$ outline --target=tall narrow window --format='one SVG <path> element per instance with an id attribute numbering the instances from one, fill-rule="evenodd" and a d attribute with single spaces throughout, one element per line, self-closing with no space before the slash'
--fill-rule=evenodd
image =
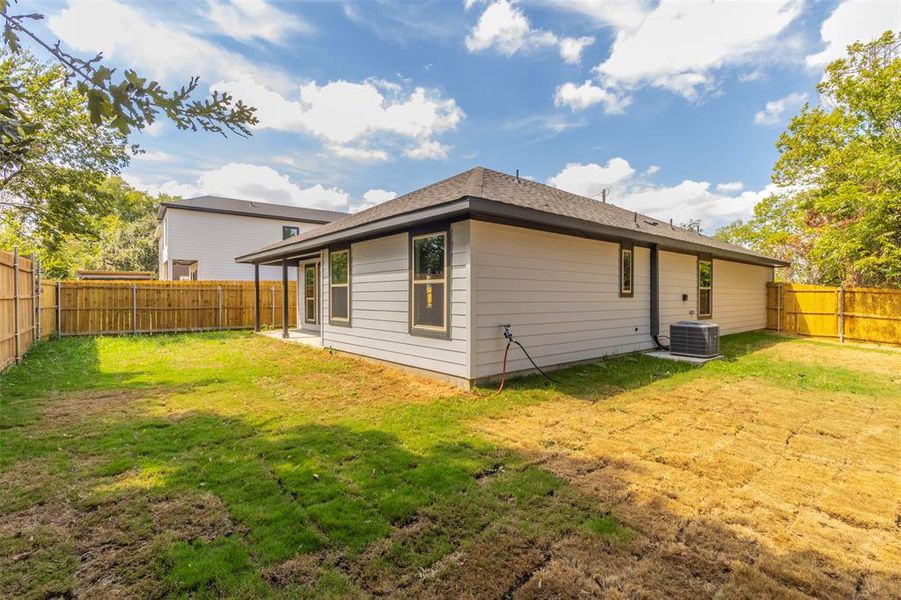
<path id="1" fill-rule="evenodd" d="M 712 284 L 713 272 L 712 261 L 709 259 L 699 259 L 698 264 L 698 317 L 712 317 Z"/>
<path id="2" fill-rule="evenodd" d="M 329 286 L 330 290 L 329 298 L 330 308 L 330 322 L 345 325 L 350 323 L 350 262 L 349 250 L 344 250 L 330 252 Z"/>
<path id="3" fill-rule="evenodd" d="M 306 323 L 313 324 L 318 324 L 318 263 L 309 263 L 304 266 L 304 319 Z"/>
<path id="4" fill-rule="evenodd" d="M 284 240 L 288 238 L 299 234 L 299 227 L 293 226 L 282 226 L 282 234 Z"/>
<path id="5" fill-rule="evenodd" d="M 634 255 L 632 247 L 626 247 L 620 246 L 620 297 L 632 297 L 634 293 L 633 289 L 634 269 Z"/>
<path id="6" fill-rule="evenodd" d="M 413 330 L 441 333 L 447 331 L 447 254 L 446 250 L 447 240 L 446 231 L 412 237 L 411 310 L 411 325 Z"/>

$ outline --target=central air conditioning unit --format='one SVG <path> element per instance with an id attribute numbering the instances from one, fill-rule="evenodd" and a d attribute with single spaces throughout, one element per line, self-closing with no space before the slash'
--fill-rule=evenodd
<path id="1" fill-rule="evenodd" d="M 670 325 L 670 352 L 675 355 L 703 358 L 711 358 L 719 355 L 719 328 L 717 324 L 705 321 L 680 321 Z"/>

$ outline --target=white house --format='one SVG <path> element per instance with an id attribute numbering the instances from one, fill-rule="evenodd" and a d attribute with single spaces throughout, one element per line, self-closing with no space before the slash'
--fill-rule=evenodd
<path id="1" fill-rule="evenodd" d="M 159 248 L 159 279 L 164 280 L 194 279 L 215 280 L 249 280 L 255 276 L 252 266 L 235 263 L 234 257 L 297 234 L 344 216 L 345 213 L 212 196 L 202 196 L 178 201 L 161 203 L 158 212 L 158 226 L 156 232 Z M 261 275 L 264 279 L 279 279 L 281 271 L 275 268 L 263 268 Z"/>
<path id="2" fill-rule="evenodd" d="M 301 267 L 298 307 L 300 327 L 322 346 L 406 366 L 467 386 L 501 374 L 506 343 L 503 327 L 507 323 L 540 367 L 554 367 L 616 354 L 654 349 L 668 332 L 669 323 L 689 319 L 712 319 L 727 334 L 766 327 L 766 283 L 773 279 L 774 268 L 786 263 L 660 220 L 531 181 L 478 167 L 369 209 L 342 218 L 237 258 L 244 263 Z M 525 355 L 514 347 L 507 361 L 507 372 L 527 372 L 532 367 Z"/>

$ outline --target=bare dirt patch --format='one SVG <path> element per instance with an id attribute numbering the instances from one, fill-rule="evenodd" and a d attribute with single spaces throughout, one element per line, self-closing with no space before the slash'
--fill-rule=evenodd
<path id="1" fill-rule="evenodd" d="M 219 499 L 211 494 L 150 498 L 135 495 L 124 496 L 98 504 L 79 506 L 61 499 L 0 516 L 0 545 L 17 547 L 19 551 L 0 557 L 0 571 L 15 575 L 18 580 L 3 581 L 3 593 L 26 597 L 50 596 L 96 598 L 149 597 L 159 594 L 159 583 L 153 569 L 155 557 L 161 548 L 175 541 L 209 540 L 231 533 L 234 527 Z"/>
<path id="2" fill-rule="evenodd" d="M 566 397 L 522 409 L 518 415 L 477 423 L 478 430 L 503 444 L 535 457 L 548 469 L 593 495 L 619 519 L 640 532 L 626 557 L 620 549 L 599 547 L 594 553 L 582 553 L 577 547 L 555 552 L 555 559 L 546 566 L 541 590 L 548 595 L 569 596 L 595 588 L 628 596 L 708 597 L 715 594 L 844 597 L 901 589 L 901 533 L 896 522 L 901 506 L 901 403 L 878 401 L 857 394 L 787 389 L 749 378 L 735 381 L 696 380 L 674 389 L 639 388 L 601 403 Z M 522 594 L 541 596 L 534 576 Z"/>

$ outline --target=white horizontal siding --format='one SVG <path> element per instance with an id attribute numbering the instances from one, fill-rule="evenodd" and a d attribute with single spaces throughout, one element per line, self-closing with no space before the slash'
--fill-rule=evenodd
<path id="1" fill-rule="evenodd" d="M 611 243 L 502 225 L 473 221 L 471 228 L 473 265 L 474 351 L 471 374 L 474 379 L 501 373 L 505 342 L 501 325 L 511 323 L 514 335 L 541 366 L 577 361 L 651 348 L 649 309 L 649 249 L 635 248 L 635 293 L 633 298 L 620 298 L 619 293 L 619 245 Z M 508 358 L 508 372 L 532 367 L 521 351 L 514 346 Z"/>
<path id="2" fill-rule="evenodd" d="M 766 283 L 773 280 L 773 268 L 751 265 L 721 260 L 713 260 L 713 321 L 720 325 L 721 334 L 758 330 L 766 328 Z"/>
<path id="3" fill-rule="evenodd" d="M 451 338 L 445 339 L 417 336 L 409 333 L 409 235 L 404 233 L 351 244 L 351 327 L 328 324 L 328 259 L 323 264 L 323 345 L 339 350 L 459 377 L 467 377 L 468 321 L 467 309 L 469 278 L 469 221 L 452 225 L 450 267 L 451 302 L 449 306 Z"/>
<path id="4" fill-rule="evenodd" d="M 664 251 L 659 251 L 659 289 L 660 311 L 660 334 L 669 336 L 669 325 L 679 321 L 697 319 L 698 290 L 697 285 L 697 256 L 686 254 Z M 683 300 L 683 295 L 687 295 L 687 300 Z"/>
<path id="5" fill-rule="evenodd" d="M 308 223 L 179 209 L 169 207 L 164 218 L 163 238 L 160 242 L 169 265 L 168 272 L 172 276 L 171 260 L 189 260 L 198 262 L 198 278 L 206 280 L 252 280 L 254 276 L 253 265 L 236 263 L 235 258 L 282 240 L 282 226 L 298 227 L 303 232 L 319 225 Z M 281 268 L 271 267 L 261 267 L 261 278 L 265 280 L 281 280 Z M 291 277 L 294 277 L 295 268 L 291 267 Z"/>

